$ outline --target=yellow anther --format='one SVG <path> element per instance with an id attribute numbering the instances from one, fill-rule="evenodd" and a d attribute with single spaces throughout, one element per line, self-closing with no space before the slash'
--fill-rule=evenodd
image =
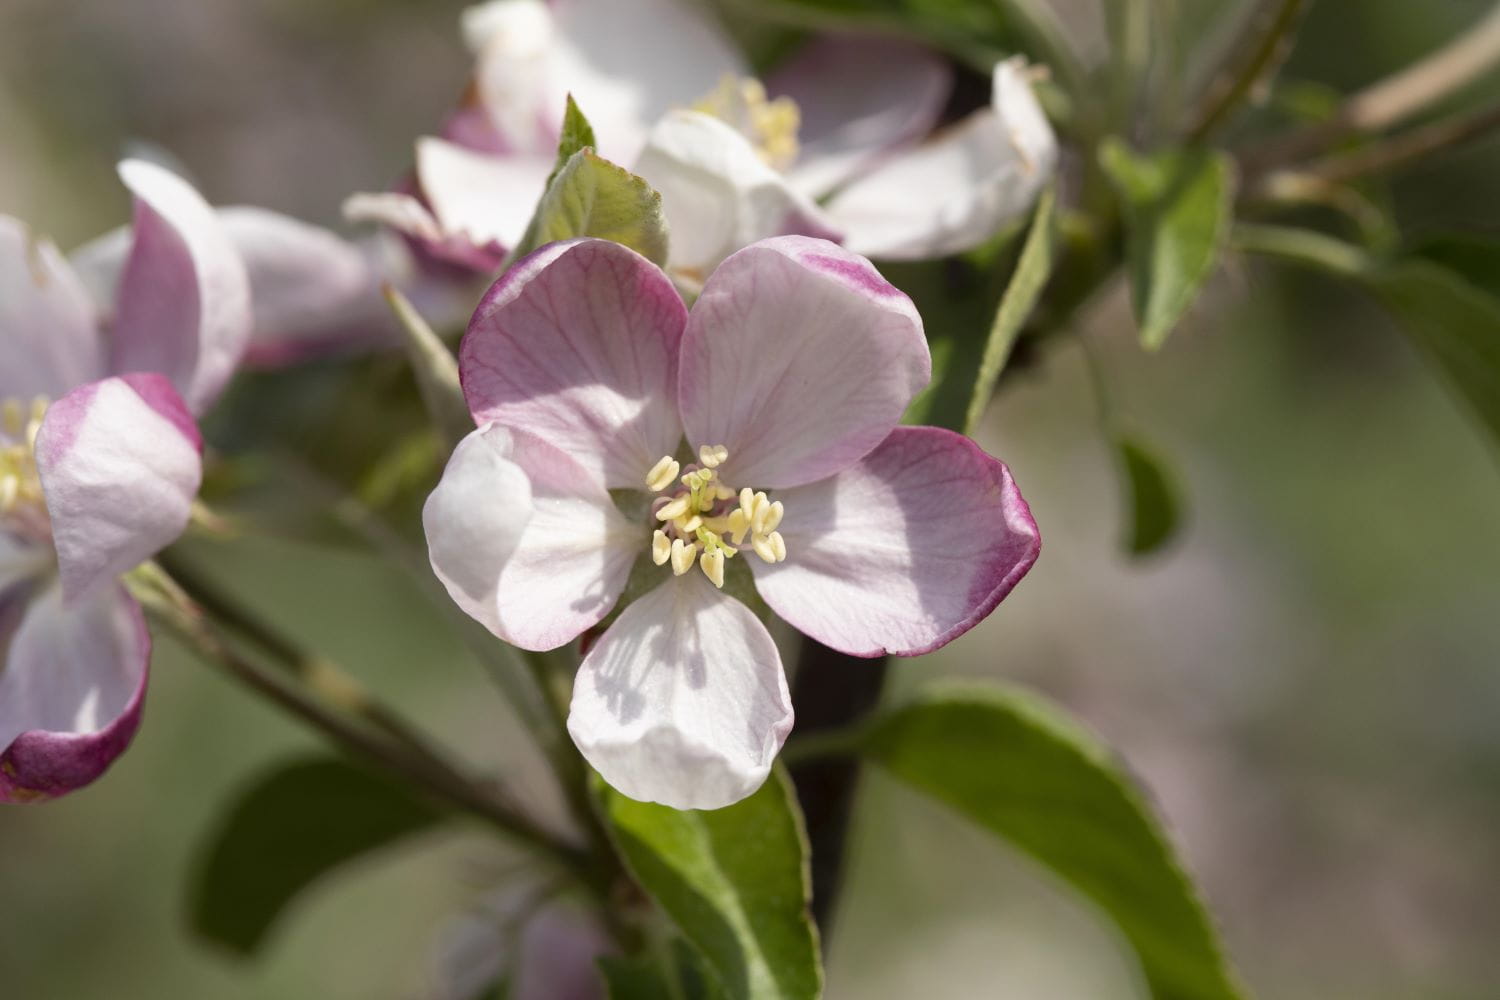
<path id="1" fill-rule="evenodd" d="M 764 561 L 768 563 L 776 563 L 775 550 L 768 536 L 757 535 L 752 538 L 752 547 L 756 554 Z"/>
<path id="2" fill-rule="evenodd" d="M 653 533 L 652 546 L 652 554 L 653 562 L 659 566 L 665 564 L 671 556 L 672 545 L 670 540 L 663 530 L 658 529 Z"/>
<path id="3" fill-rule="evenodd" d="M 670 456 L 663 456 L 646 475 L 645 480 L 647 486 L 651 492 L 659 492 L 667 487 L 677 477 L 680 470 L 680 463 Z"/>
<path id="4" fill-rule="evenodd" d="M 703 520 L 700 515 L 694 514 L 681 523 L 680 530 L 688 534 L 696 533 L 702 526 Z"/>
<path id="5" fill-rule="evenodd" d="M 0 406 L 0 427 L 9 437 L 18 438 L 22 435 L 25 425 L 24 412 L 20 399 L 8 398 Z"/>
<path id="6" fill-rule="evenodd" d="M 688 497 L 680 496 L 670 501 L 658 510 L 656 516 L 660 521 L 672 521 L 687 514 L 690 509 L 690 501 Z"/>
<path id="7" fill-rule="evenodd" d="M 713 485 L 713 496 L 715 501 L 721 501 L 730 499 L 735 497 L 735 491 L 720 481 Z"/>
<path id="8" fill-rule="evenodd" d="M 0 479 L 0 514 L 8 514 L 15 506 L 19 495 L 20 479 L 18 475 L 12 474 L 4 474 Z"/>
<path id="9" fill-rule="evenodd" d="M 800 125 L 800 110 L 791 98 L 783 96 L 770 100 L 761 82 L 752 78 L 739 79 L 726 74 L 715 89 L 693 105 L 693 109 L 720 118 L 746 137 L 762 160 L 778 170 L 787 169 L 795 160 L 799 151 L 797 135 Z"/>
<path id="10" fill-rule="evenodd" d="M 727 518 L 727 530 L 734 544 L 738 545 L 742 544 L 745 536 L 749 530 L 749 521 L 743 509 L 738 508 L 730 512 Z"/>
<path id="11" fill-rule="evenodd" d="M 762 530 L 766 532 L 774 532 L 781 522 L 784 515 L 784 504 L 780 501 L 769 503 Z"/>
<path id="12" fill-rule="evenodd" d="M 718 588 L 722 588 L 724 580 L 724 573 L 725 551 L 721 548 L 715 548 L 704 552 L 699 562 L 700 567 L 704 573 Z"/>
<path id="13" fill-rule="evenodd" d="M 754 496 L 754 505 L 750 515 L 751 532 L 758 536 L 767 532 L 766 522 L 770 515 L 771 505 L 766 494 L 758 491 Z"/>
<path id="14" fill-rule="evenodd" d="M 679 538 L 672 541 L 670 557 L 673 571 L 675 575 L 682 575 L 692 568 L 697 554 L 697 546 L 693 543 L 685 542 Z"/>
<path id="15" fill-rule="evenodd" d="M 775 557 L 774 562 L 780 562 L 786 559 L 787 551 L 784 539 L 779 532 L 773 531 L 769 534 L 768 539 Z"/>
<path id="16" fill-rule="evenodd" d="M 704 445 L 699 447 L 698 454 L 701 465 L 711 470 L 717 468 L 728 456 L 728 449 L 722 445 L 712 446 Z"/>

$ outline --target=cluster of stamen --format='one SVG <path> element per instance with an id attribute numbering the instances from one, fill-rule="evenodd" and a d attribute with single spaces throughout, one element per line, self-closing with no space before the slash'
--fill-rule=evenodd
<path id="1" fill-rule="evenodd" d="M 727 73 L 715 89 L 693 105 L 693 109 L 721 119 L 743 134 L 751 143 L 763 161 L 779 170 L 786 170 L 796 159 L 799 151 L 798 132 L 800 125 L 800 109 L 790 97 L 768 98 L 763 84 L 755 78 L 739 78 Z"/>
<path id="2" fill-rule="evenodd" d="M 44 535 L 49 523 L 35 460 L 35 444 L 49 400 L 38 396 L 28 404 L 16 399 L 6 399 L 0 406 L 0 528 L 30 535 Z"/>
<path id="3" fill-rule="evenodd" d="M 675 575 L 687 573 L 695 563 L 716 587 L 723 587 L 725 561 L 736 556 L 746 545 L 768 564 L 786 559 L 786 545 L 778 529 L 784 514 L 783 504 L 747 487 L 737 492 L 720 479 L 717 469 L 728 457 L 727 449 L 722 446 L 702 446 L 698 453 L 699 462 L 683 472 L 679 461 L 665 455 L 646 475 L 646 484 L 652 493 L 665 494 L 675 483 L 679 486 L 673 494 L 660 497 L 653 505 L 654 518 L 662 525 L 653 533 L 652 556 L 656 565 L 670 564 Z"/>

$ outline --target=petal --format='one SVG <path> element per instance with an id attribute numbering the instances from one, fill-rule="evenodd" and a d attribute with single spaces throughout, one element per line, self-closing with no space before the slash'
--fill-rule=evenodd
<path id="1" fill-rule="evenodd" d="M 142 374 L 107 378 L 78 388 L 50 405 L 35 443 L 37 466 L 50 519 L 63 588 L 69 601 L 79 600 L 104 581 L 134 567 L 177 538 L 186 527 L 201 478 L 201 439 L 184 403 L 164 375 Z"/>
<path id="2" fill-rule="evenodd" d="M 386 226 L 407 239 L 414 255 L 427 263 L 432 270 L 457 268 L 461 272 L 493 273 L 503 261 L 506 253 L 505 247 L 497 243 L 478 245 L 464 235 L 446 233 L 422 199 L 404 191 L 371 193 L 363 192 L 348 196 L 342 207 L 344 218 L 352 222 L 367 222 Z"/>
<path id="3" fill-rule="evenodd" d="M 442 139 L 424 137 L 416 143 L 417 176 L 420 186 L 444 237 L 461 237 L 479 248 L 492 244 L 505 247 L 514 246 L 524 234 L 556 160 L 553 152 L 543 156 L 496 156 L 475 152 Z"/>
<path id="4" fill-rule="evenodd" d="M 51 241 L 36 240 L 24 224 L 7 216 L 0 216 L 0 353 L 5 357 L 0 366 L 0 398 L 28 399 L 38 395 L 54 398 L 82 383 L 98 377 L 104 372 L 103 351 L 94 308 L 85 287 Z"/>
<path id="5" fill-rule="evenodd" d="M 523 469 L 511 460 L 513 447 L 510 433 L 497 425 L 489 424 L 467 435 L 454 449 L 439 483 L 424 505 L 423 521 L 432 569 L 459 607 L 495 633 L 500 634 L 496 596 L 501 570 L 513 551 L 532 512 L 531 485 Z"/>
<path id="6" fill-rule="evenodd" d="M 832 239 L 841 237 L 814 202 L 797 192 L 780 173 L 768 166 L 742 134 L 719 119 L 700 112 L 681 110 L 666 114 L 652 130 L 634 170 L 659 192 L 670 230 L 671 268 L 691 273 L 700 283 L 726 256 L 764 237 L 795 233 Z"/>
<path id="7" fill-rule="evenodd" d="M 169 376 L 194 413 L 202 413 L 221 391 L 243 354 L 251 331 L 250 286 L 245 266 L 211 208 L 189 184 L 160 166 L 139 159 L 121 162 L 118 173 L 136 197 L 132 248 L 121 278 L 113 334 L 113 367 L 116 372 L 153 371 Z"/>
<path id="8" fill-rule="evenodd" d="M 512 644 L 530 650 L 556 649 L 600 622 L 618 602 L 636 558 L 648 548 L 649 536 L 644 523 L 633 524 L 624 518 L 601 483 L 566 454 L 533 435 L 514 430 L 512 458 L 530 477 L 534 511 L 515 549 L 501 571 L 497 593 L 499 636 Z"/>
<path id="9" fill-rule="evenodd" d="M 1056 140 L 1017 61 L 999 63 L 994 74 L 994 106 L 974 113 L 924 145 L 897 156 L 835 194 L 826 208 L 831 216 L 848 231 L 847 247 L 873 257 L 889 259 L 917 259 L 944 256 L 973 248 L 996 234 L 1005 224 L 1026 212 L 1052 175 L 1057 159 Z"/>
<path id="10" fill-rule="evenodd" d="M 1036 560 L 1041 543 L 1037 527 L 1007 468 L 961 434 L 933 427 L 901 427 L 860 463 L 830 479 L 781 494 L 786 513 L 780 527 L 788 552 L 786 561 L 772 565 L 750 560 L 759 592 L 774 611 L 793 626 L 827 646 L 856 656 L 917 655 L 937 649 L 977 624 L 1005 597 Z"/>
<path id="11" fill-rule="evenodd" d="M 568 727 L 582 754 L 612 787 L 633 798 L 680 808 L 716 809 L 737 802 L 760 787 L 793 724 L 793 711 L 777 648 L 763 625 L 744 604 L 714 588 L 700 573 L 671 578 L 626 608 L 585 657 L 576 679 Z"/>
<path id="12" fill-rule="evenodd" d="M 551 244 L 517 263 L 488 292 L 473 317 L 460 349 L 460 369 L 466 398 L 477 425 L 493 421 L 538 435 L 569 455 L 607 487 L 642 487 L 645 475 L 661 456 L 675 452 L 682 434 L 671 387 L 676 384 L 678 348 L 686 318 L 685 305 L 663 272 L 632 250 L 605 240 L 586 239 Z"/>
<path id="13" fill-rule="evenodd" d="M 952 86 L 953 74 L 947 62 L 928 48 L 899 39 L 862 36 L 825 36 L 804 46 L 766 80 L 771 96 L 788 96 L 797 102 L 800 113 L 799 142 L 802 151 L 790 175 L 793 183 L 810 194 L 823 195 L 868 167 L 885 152 L 926 135 L 937 123 Z"/>
<path id="14" fill-rule="evenodd" d="M 758 487 L 787 487 L 822 479 L 854 463 L 882 441 L 899 420 L 910 400 L 930 380 L 931 364 L 918 313 L 908 297 L 882 279 L 868 261 L 825 241 L 792 236 L 763 241 L 733 255 L 711 276 L 692 311 L 682 345 L 679 402 L 690 445 L 725 445 L 730 452 L 724 481 Z"/>
<path id="15" fill-rule="evenodd" d="M 59 796 L 96 780 L 127 747 L 140 722 L 151 642 L 139 606 L 118 587 L 106 587 L 79 604 L 65 603 L 59 588 L 53 586 L 31 601 L 10 640 L 0 679 L 0 783 L 0 801 L 30 802 Z M 0 628 L 4 628 L 5 609 L 0 606 Z"/>

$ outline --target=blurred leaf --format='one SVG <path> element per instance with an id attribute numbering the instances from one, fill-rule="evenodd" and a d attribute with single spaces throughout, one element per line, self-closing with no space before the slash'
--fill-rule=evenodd
<path id="1" fill-rule="evenodd" d="M 1216 266 L 1231 227 L 1235 176 L 1231 160 L 1222 153 L 1193 149 L 1169 151 L 1149 156 L 1136 155 L 1120 140 L 1111 138 L 1100 144 L 1099 161 L 1121 198 L 1126 228 L 1132 303 L 1144 348 L 1159 349 Z"/>
<path id="2" fill-rule="evenodd" d="M 1414 342 L 1434 361 L 1450 383 L 1496 440 L 1500 440 L 1500 300 L 1486 289 L 1500 289 L 1493 279 L 1483 288 L 1470 283 L 1458 272 L 1415 258 L 1377 269 L 1366 278 L 1378 298 L 1399 320 Z M 1465 266 L 1476 266 L 1482 262 L 1470 258 Z"/>
<path id="3" fill-rule="evenodd" d="M 1029 232 L 1009 284 L 1000 301 L 969 398 L 962 430 L 971 435 L 987 407 L 999 376 L 1022 328 L 1034 309 L 1050 276 L 1057 250 L 1056 201 L 1055 189 L 1049 186 L 1038 201 Z"/>
<path id="4" fill-rule="evenodd" d="M 460 384 L 458 366 L 454 355 L 405 296 L 391 284 L 385 284 L 382 290 L 387 302 L 399 321 L 407 354 L 419 392 L 432 424 L 450 446 L 455 445 L 475 427 Z"/>
<path id="5" fill-rule="evenodd" d="M 597 142 L 591 125 L 576 103 L 571 93 L 566 96 L 566 105 L 561 130 L 556 161 L 547 181 L 548 187 L 565 166 L 572 156 L 586 148 L 593 149 L 597 148 Z"/>
<path id="6" fill-rule="evenodd" d="M 441 822 L 444 814 L 383 777 L 335 759 L 313 759 L 287 765 L 262 778 L 237 801 L 212 838 L 192 884 L 191 923 L 197 933 L 245 956 L 257 950 L 284 909 L 311 883 L 342 864 Z"/>
<path id="7" fill-rule="evenodd" d="M 1500 299 L 1500 239 L 1488 238 L 1466 234 L 1447 234 L 1427 238 L 1412 249 L 1412 256 L 1434 263 L 1448 269 L 1482 292 Z"/>
<path id="8" fill-rule="evenodd" d="M 666 261 L 668 236 L 659 193 L 639 177 L 585 148 L 573 153 L 551 180 L 523 237 L 510 256 L 513 261 L 543 245 L 560 240 L 582 237 L 596 237 L 622 243 L 660 266 Z"/>
<path id="9" fill-rule="evenodd" d="M 674 937 L 664 948 L 665 954 L 658 958 L 648 955 L 629 957 L 606 956 L 599 959 L 600 971 L 605 981 L 609 1000 L 662 1000 L 667 997 L 682 1000 L 722 1000 L 724 993 L 712 982 L 701 955 L 682 939 Z"/>
<path id="10" fill-rule="evenodd" d="M 1155 552 L 1176 533 L 1181 517 L 1180 491 L 1159 457 L 1139 441 L 1122 435 L 1114 441 L 1124 475 L 1128 504 L 1131 514 L 1130 531 L 1123 544 L 1130 555 L 1141 556 Z"/>
<path id="11" fill-rule="evenodd" d="M 1109 749 L 1055 706 L 1034 695 L 1009 686 L 948 686 L 878 720 L 864 739 L 867 755 L 894 775 L 946 804 L 1036 858 L 1098 904 L 1116 923 L 1135 950 L 1154 1000 L 1230 1000 L 1244 996 L 1227 965 L 1209 918 L 1146 799 Z"/>
<path id="12" fill-rule="evenodd" d="M 810 888 L 805 831 L 791 784 L 779 767 L 757 792 L 735 805 L 715 811 L 682 811 L 630 799 L 605 786 L 600 791 L 606 817 L 617 845 L 632 874 L 704 956 L 730 1000 L 811 1000 L 819 995 L 823 978 L 816 931 L 808 911 Z"/>

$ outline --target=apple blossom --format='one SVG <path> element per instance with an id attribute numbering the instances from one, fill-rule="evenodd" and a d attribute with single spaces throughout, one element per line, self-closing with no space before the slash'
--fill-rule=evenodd
<path id="1" fill-rule="evenodd" d="M 552 167 L 566 94 L 572 93 L 595 129 L 601 154 L 631 167 L 661 193 L 671 235 L 669 270 L 695 284 L 731 252 L 759 238 L 792 233 L 836 239 L 865 256 L 926 259 L 971 249 L 1027 210 L 1051 176 L 1057 157 L 1056 139 L 1033 95 L 1025 64 L 1014 58 L 994 66 L 991 104 L 921 143 L 937 122 L 952 80 L 946 64 L 916 44 L 871 38 L 820 39 L 772 76 L 770 96 L 714 24 L 690 6 L 667 0 L 628 5 L 599 0 L 493 0 L 464 13 L 465 36 L 477 57 L 472 102 L 451 118 L 442 137 L 424 137 L 416 145 L 415 191 L 353 196 L 345 207 L 350 217 L 385 223 L 410 235 L 440 258 L 491 271 L 520 237 Z"/>
<path id="2" fill-rule="evenodd" d="M 908 403 L 930 378 L 931 364 L 919 317 L 909 298 L 882 279 L 869 262 L 825 240 L 788 236 L 761 241 L 732 255 L 709 277 L 690 314 L 665 273 L 620 244 L 588 239 L 552 244 L 523 259 L 493 286 L 475 314 L 459 353 L 463 389 L 478 429 L 459 445 L 423 513 L 433 567 L 459 606 L 507 642 L 535 651 L 560 647 L 601 624 L 626 594 L 628 601 L 583 658 L 574 689 L 568 728 L 586 759 L 622 793 L 682 808 L 716 808 L 739 800 L 760 786 L 792 724 L 793 712 L 776 645 L 745 599 L 753 594 L 807 636 L 855 656 L 918 655 L 945 645 L 988 614 L 1031 566 L 1040 547 L 1036 526 L 1007 469 L 963 436 L 938 428 L 897 426 Z"/>
<path id="3" fill-rule="evenodd" d="M 243 352 L 250 328 L 248 279 L 243 264 L 209 208 L 188 184 L 158 165 L 126 160 L 119 173 L 135 197 L 134 237 L 108 321 L 72 268 L 50 243 L 37 240 L 16 220 L 0 216 L 0 337 L 6 361 L 0 375 L 0 710 L 0 801 L 30 801 L 58 796 L 96 779 L 127 746 L 139 723 L 151 644 L 139 607 L 116 580 L 182 533 L 201 479 L 201 441 L 193 417 L 216 398 Z"/>

